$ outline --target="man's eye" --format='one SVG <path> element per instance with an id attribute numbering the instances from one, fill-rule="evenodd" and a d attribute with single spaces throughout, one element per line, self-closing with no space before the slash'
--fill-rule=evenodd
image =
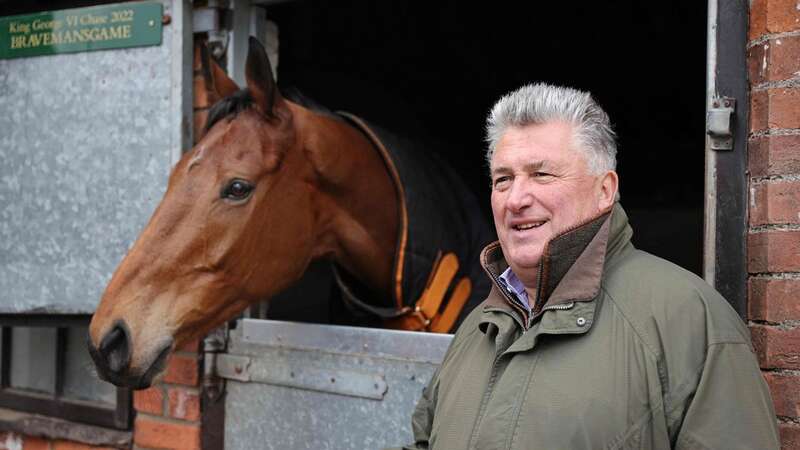
<path id="1" fill-rule="evenodd" d="M 535 172 L 534 171 L 533 176 L 538 178 L 543 177 L 547 177 L 552 176 L 550 173 L 542 172 Z"/>
<path id="2" fill-rule="evenodd" d="M 253 189 L 252 185 L 246 181 L 238 179 L 234 179 L 224 187 L 221 193 L 222 198 L 236 201 L 240 201 L 245 199 L 249 196 Z"/>
<path id="3" fill-rule="evenodd" d="M 495 188 L 501 187 L 508 184 L 508 182 L 510 182 L 511 177 L 509 176 L 502 176 L 495 179 L 493 184 Z"/>

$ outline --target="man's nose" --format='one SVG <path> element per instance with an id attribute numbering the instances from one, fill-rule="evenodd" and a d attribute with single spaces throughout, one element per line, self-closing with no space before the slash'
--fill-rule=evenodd
<path id="1" fill-rule="evenodd" d="M 526 182 L 518 179 L 512 184 L 507 200 L 507 208 L 513 212 L 519 212 L 532 205 L 535 199 L 532 191 Z"/>

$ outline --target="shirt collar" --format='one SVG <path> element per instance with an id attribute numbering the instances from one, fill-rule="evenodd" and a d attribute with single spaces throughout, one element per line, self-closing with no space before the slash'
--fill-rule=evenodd
<path id="1" fill-rule="evenodd" d="M 524 285 L 509 266 L 499 277 L 499 279 L 502 285 L 513 294 L 530 310 L 530 305 L 527 292 Z"/>

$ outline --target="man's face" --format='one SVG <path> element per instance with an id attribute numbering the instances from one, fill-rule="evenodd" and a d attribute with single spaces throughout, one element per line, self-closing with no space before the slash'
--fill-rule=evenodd
<path id="1" fill-rule="evenodd" d="M 491 163 L 492 190 L 491 201 L 496 230 L 506 259 L 515 273 L 523 279 L 528 278 L 539 264 L 546 243 L 553 237 L 568 229 L 592 218 L 611 206 L 616 192 L 616 175 L 612 172 L 598 176 L 590 173 L 584 154 L 575 148 L 572 135 L 572 125 L 562 122 L 549 122 L 544 124 L 508 128 L 498 142 Z"/>

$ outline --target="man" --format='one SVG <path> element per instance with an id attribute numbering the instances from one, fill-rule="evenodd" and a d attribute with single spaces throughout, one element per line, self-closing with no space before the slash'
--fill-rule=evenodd
<path id="1" fill-rule="evenodd" d="M 416 448 L 445 449 L 778 449 L 775 412 L 752 350 L 748 330 L 726 301 L 700 278 L 668 262 L 632 247 L 632 231 L 617 196 L 616 143 L 606 113 L 584 92 L 541 84 L 526 86 L 506 96 L 495 105 L 488 119 L 488 153 L 492 186 L 491 203 L 499 241 L 486 247 L 480 259 L 494 286 L 488 298 L 462 323 L 442 364 L 424 392 L 412 420 Z"/>

